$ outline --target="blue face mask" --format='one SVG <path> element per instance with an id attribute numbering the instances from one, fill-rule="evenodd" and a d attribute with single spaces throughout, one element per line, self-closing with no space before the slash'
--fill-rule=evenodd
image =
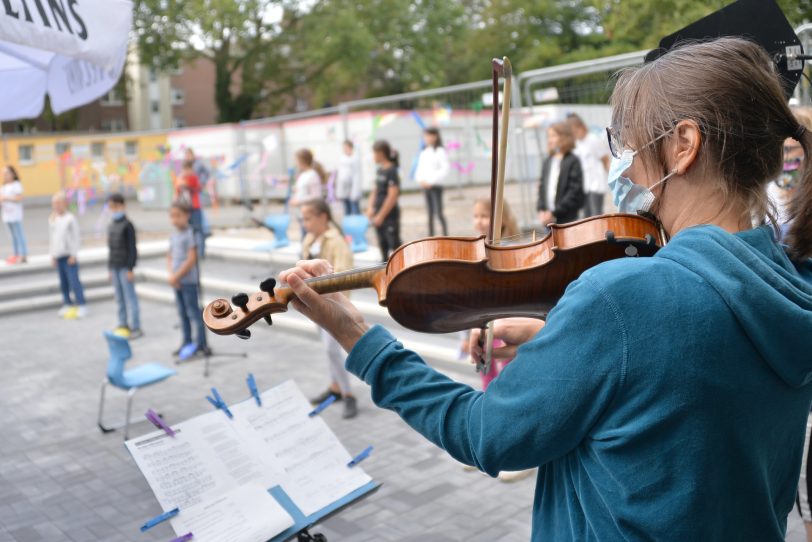
<path id="1" fill-rule="evenodd" d="M 636 184 L 623 174 L 631 167 L 636 151 L 624 150 L 619 158 L 612 158 L 608 178 L 608 185 L 613 197 L 613 202 L 618 208 L 619 212 L 635 214 L 639 211 L 648 212 L 656 198 L 651 189 L 663 183 L 677 172 L 673 171 L 648 188 Z"/>
<path id="2" fill-rule="evenodd" d="M 118 220 L 124 217 L 125 216 L 125 212 L 123 211 L 117 211 L 112 213 L 112 219 L 114 220 Z"/>

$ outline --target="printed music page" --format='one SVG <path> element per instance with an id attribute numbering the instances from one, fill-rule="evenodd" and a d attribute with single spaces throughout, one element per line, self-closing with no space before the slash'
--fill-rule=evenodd
<path id="1" fill-rule="evenodd" d="M 244 446 L 230 419 L 220 409 L 171 426 L 177 432 L 174 438 L 160 430 L 126 442 L 127 447 L 150 486 L 164 511 L 178 507 L 184 509 L 221 496 L 245 484 L 256 483 L 265 488 L 280 484 L 283 474 L 275 467 L 266 463 Z"/>
<path id="2" fill-rule="evenodd" d="M 338 500 L 372 480 L 358 465 L 350 469 L 346 464 L 353 459 L 320 416 L 309 417 L 308 413 L 313 409 L 296 384 L 289 380 L 261 394 L 262 407 L 258 406 L 253 398 L 230 407 L 234 415 L 234 426 L 244 442 L 252 447 L 255 454 L 284 473 L 281 484 L 282 488 L 305 515 L 310 515 Z"/>
<path id="3" fill-rule="evenodd" d="M 250 483 L 209 501 L 203 502 L 182 510 L 180 514 L 169 521 L 178 536 L 191 532 L 195 542 L 260 542 L 268 540 L 294 525 L 294 520 L 268 492 L 265 488 L 256 483 Z"/>

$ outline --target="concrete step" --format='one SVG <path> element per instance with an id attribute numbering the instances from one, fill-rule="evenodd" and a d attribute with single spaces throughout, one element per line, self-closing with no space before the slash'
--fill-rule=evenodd
<path id="1" fill-rule="evenodd" d="M 4 281 L 0 286 L 0 302 L 11 300 L 52 294 L 60 292 L 59 280 L 54 269 L 50 268 L 47 278 L 43 273 L 41 279 L 35 272 L 33 277 L 26 276 L 26 281 L 18 280 L 8 284 Z M 80 280 L 86 290 L 110 285 L 108 271 L 93 270 L 89 272 L 80 272 Z"/>
<path id="2" fill-rule="evenodd" d="M 35 295 L 24 298 L 12 299 L 0 302 L 0 316 L 9 316 L 17 313 L 48 309 L 57 309 L 62 306 L 63 302 L 62 295 L 58 293 L 54 294 L 47 293 L 45 294 Z M 85 289 L 85 298 L 89 302 L 112 298 L 114 294 L 112 286 L 103 286 L 99 287 Z"/>
<path id="3" fill-rule="evenodd" d="M 26 264 L 8 264 L 0 261 L 0 278 L 18 275 L 25 275 L 52 270 L 52 258 L 48 254 L 31 255 Z M 83 249 L 79 251 L 78 258 L 80 266 L 84 268 L 99 265 L 106 265 L 108 256 L 107 246 Z M 168 249 L 168 241 L 150 241 L 138 243 L 138 252 L 139 258 L 148 258 L 166 254 Z"/>

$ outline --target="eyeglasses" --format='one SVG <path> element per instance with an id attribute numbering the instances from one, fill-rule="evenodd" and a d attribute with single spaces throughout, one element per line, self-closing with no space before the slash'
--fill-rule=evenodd
<path id="1" fill-rule="evenodd" d="M 612 126 L 608 126 L 606 129 L 610 152 L 613 157 L 619 159 L 626 148 L 623 143 L 620 137 L 620 133 L 618 129 Z M 676 127 L 676 122 L 673 127 L 651 141 L 647 143 L 635 151 L 635 153 L 651 145 L 670 134 Z"/>

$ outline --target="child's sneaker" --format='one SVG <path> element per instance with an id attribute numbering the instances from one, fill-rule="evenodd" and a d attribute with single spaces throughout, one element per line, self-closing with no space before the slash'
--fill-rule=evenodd
<path id="1" fill-rule="evenodd" d="M 130 331 L 128 327 L 124 326 L 118 326 L 120 327 L 116 327 L 113 331 L 114 334 L 122 337 L 128 339 L 130 338 Z"/>
<path id="2" fill-rule="evenodd" d="M 64 317 L 65 315 L 72 307 L 71 305 L 63 305 L 59 310 L 57 314 L 58 314 L 59 317 Z"/>
<path id="3" fill-rule="evenodd" d="M 129 334 L 129 338 L 132 340 L 137 339 L 143 336 L 144 335 L 143 331 L 139 328 L 139 329 L 130 330 Z"/>
<path id="4" fill-rule="evenodd" d="M 13 255 L 7 258 L 6 261 L 7 264 L 13 264 L 17 263 L 18 259 L 18 257 Z"/>
<path id="5" fill-rule="evenodd" d="M 77 307 L 71 306 L 65 313 L 63 316 L 64 319 L 69 320 L 74 320 L 78 318 L 78 311 Z"/>
<path id="6" fill-rule="evenodd" d="M 81 305 L 77 307 L 76 316 L 78 318 L 83 318 L 87 316 L 88 314 L 88 310 L 86 306 L 85 305 Z"/>

